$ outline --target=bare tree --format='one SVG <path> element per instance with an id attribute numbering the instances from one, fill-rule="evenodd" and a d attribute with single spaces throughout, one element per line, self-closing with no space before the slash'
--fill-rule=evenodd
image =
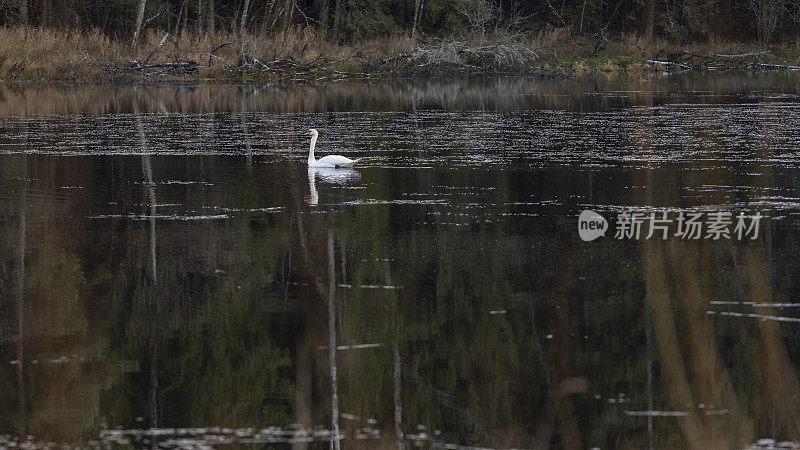
<path id="1" fill-rule="evenodd" d="M 42 27 L 49 27 L 54 24 L 51 19 L 52 9 L 52 0 L 40 0 L 38 5 L 39 17 L 38 25 Z"/>
<path id="2" fill-rule="evenodd" d="M 644 15 L 645 31 L 645 38 L 648 43 L 652 41 L 654 33 L 655 24 L 656 20 L 656 0 L 646 0 L 645 7 Z"/>
<path id="3" fill-rule="evenodd" d="M 27 27 L 29 21 L 28 16 L 28 9 L 27 0 L 21 0 L 20 5 L 20 19 L 23 24 L 23 25 Z"/>
<path id="4" fill-rule="evenodd" d="M 138 4 L 137 13 L 137 17 L 133 36 L 132 45 L 134 47 L 136 47 L 142 27 L 143 23 L 146 4 L 146 0 L 139 0 Z"/>
<path id="5" fill-rule="evenodd" d="M 327 32 L 329 15 L 329 0 L 323 0 L 320 2 L 319 15 L 319 20 L 320 26 L 323 32 Z"/>
<path id="6" fill-rule="evenodd" d="M 215 32 L 215 15 L 214 0 L 207 0 L 207 9 L 206 13 L 207 17 L 207 32 L 212 36 L 210 37 L 215 37 L 216 33 Z"/>
<path id="7" fill-rule="evenodd" d="M 197 0 L 197 16 L 195 25 L 196 29 L 195 31 L 198 35 L 202 32 L 203 24 L 203 12 L 204 14 L 203 0 Z"/>
<path id="8" fill-rule="evenodd" d="M 181 28 L 181 34 L 185 34 L 186 32 L 188 20 L 189 11 L 188 8 L 188 0 L 184 0 L 183 16 Z"/>
<path id="9" fill-rule="evenodd" d="M 265 35 L 272 30 L 272 26 L 269 25 L 270 20 L 269 20 L 272 15 L 273 9 L 274 9 L 276 0 L 269 0 L 265 6 L 264 18 L 262 23 L 262 27 L 261 36 Z"/>
<path id="10" fill-rule="evenodd" d="M 188 0 L 184 0 L 179 8 L 179 12 L 174 29 L 173 36 L 178 37 L 181 29 L 181 23 L 183 23 L 183 31 L 185 31 L 186 25 L 186 17 L 188 14 L 187 6 L 188 4 Z"/>
<path id="11" fill-rule="evenodd" d="M 286 32 L 291 26 L 294 10 L 299 8 L 295 0 L 270 0 L 267 4 L 263 21 L 261 34 L 264 35 L 275 32 L 281 24 Z"/>
<path id="12" fill-rule="evenodd" d="M 415 6 L 413 20 L 411 35 L 412 39 L 416 37 L 417 31 L 421 17 L 422 10 L 424 6 L 423 4 L 423 0 L 415 0 Z"/>
<path id="13" fill-rule="evenodd" d="M 285 25 L 284 30 L 284 42 L 288 35 L 288 31 L 293 23 L 294 11 L 298 8 L 296 0 L 288 0 L 287 3 L 288 16 L 287 16 Z"/>
<path id="14" fill-rule="evenodd" d="M 471 34 L 479 37 L 480 41 L 483 41 L 487 34 L 510 33 L 518 33 L 523 23 L 529 18 L 521 13 L 519 2 L 515 1 L 511 1 L 505 7 L 503 2 L 499 0 L 464 0 L 461 5 L 458 11 L 464 18 L 469 28 Z"/>
<path id="15" fill-rule="evenodd" d="M 246 24 L 250 1 L 248 0 L 244 0 L 240 24 L 238 32 L 238 38 L 241 39 L 244 34 Z"/>
<path id="16" fill-rule="evenodd" d="M 786 9 L 785 0 L 748 0 L 748 6 L 755 17 L 759 38 L 764 45 L 768 44 L 773 34 L 777 27 L 778 21 Z"/>
<path id="17" fill-rule="evenodd" d="M 462 8 L 460 12 L 465 18 L 471 32 L 476 33 L 480 35 L 481 41 L 485 37 L 487 29 L 498 16 L 497 5 L 491 0 L 467 0 L 462 3 Z"/>
<path id="18" fill-rule="evenodd" d="M 334 15 L 334 21 L 332 33 L 331 37 L 335 40 L 339 39 L 338 38 L 340 19 L 342 12 L 342 2 L 345 0 L 336 0 L 336 3 Z"/>

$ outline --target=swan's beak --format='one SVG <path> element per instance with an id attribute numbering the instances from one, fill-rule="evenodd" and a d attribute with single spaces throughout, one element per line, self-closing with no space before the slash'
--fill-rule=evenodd
<path id="1" fill-rule="evenodd" d="M 306 132 L 302 134 L 304 135 L 309 135 L 311 134 L 310 131 L 306 131 Z"/>

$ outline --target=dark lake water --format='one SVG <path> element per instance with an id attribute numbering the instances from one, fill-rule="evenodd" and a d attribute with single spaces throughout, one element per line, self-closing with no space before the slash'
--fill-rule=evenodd
<path id="1" fill-rule="evenodd" d="M 273 444 L 286 448 L 458 447 L 527 448 L 739 448 L 800 443 L 800 116 L 800 73 L 723 73 L 568 80 L 499 79 L 476 82 L 409 82 L 285 87 L 0 87 L 0 446 L 239 446 Z M 307 168 L 308 143 L 301 134 L 310 127 L 319 129 L 318 156 L 336 153 L 365 159 L 353 170 Z M 590 209 L 609 221 L 605 237 L 583 241 L 577 217 Z M 681 234 L 678 217 L 700 217 L 704 228 L 696 240 Z M 644 221 L 641 235 L 618 233 L 626 217 Z M 712 234 L 713 220 L 726 219 L 728 235 Z M 663 236 L 656 218 L 671 220 Z"/>

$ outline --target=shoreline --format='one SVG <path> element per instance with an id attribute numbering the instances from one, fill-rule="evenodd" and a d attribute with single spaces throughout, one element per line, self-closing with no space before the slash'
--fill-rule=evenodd
<path id="1" fill-rule="evenodd" d="M 69 85 L 141 85 L 322 84 L 341 81 L 379 81 L 425 79 L 476 79 L 503 76 L 526 76 L 545 79 L 567 79 L 605 74 L 640 74 L 740 70 L 751 71 L 782 70 L 791 71 L 800 70 L 800 47 L 787 43 L 766 47 L 751 43 L 716 41 L 678 46 L 665 41 L 646 41 L 640 37 L 620 35 L 613 39 L 576 35 L 566 28 L 537 33 L 497 35 L 461 40 L 450 38 L 429 39 L 394 36 L 347 44 L 331 43 L 310 29 L 297 29 L 280 36 L 187 35 L 174 37 L 168 33 L 153 31 L 144 34 L 138 48 L 116 41 L 99 32 L 66 32 L 39 28 L 1 27 L 0 32 L 0 82 L 4 85 L 26 84 Z"/>
<path id="2" fill-rule="evenodd" d="M 244 76 L 231 74 L 217 75 L 207 77 L 188 75 L 179 76 L 159 73 L 151 74 L 126 73 L 120 74 L 98 74 L 90 78 L 78 79 L 48 79 L 0 80 L 0 86 L 50 86 L 59 87 L 82 86 L 201 86 L 266 85 L 288 86 L 297 85 L 320 85 L 342 82 L 378 82 L 430 80 L 435 81 L 458 80 L 482 80 L 496 78 L 510 78 L 523 77 L 546 80 L 554 80 L 589 79 L 600 76 L 629 75 L 653 75 L 662 74 L 669 75 L 689 73 L 765 73 L 800 72 L 800 68 L 788 65 L 771 64 L 767 67 L 752 66 L 723 68 L 703 68 L 673 69 L 671 64 L 648 63 L 644 61 L 630 66 L 608 66 L 577 70 L 569 66 L 560 66 L 553 68 L 531 70 L 523 73 L 493 72 L 443 75 L 439 76 L 399 75 L 387 72 L 361 73 L 343 73 L 338 77 L 304 78 L 301 72 L 291 74 L 285 77 L 275 77 L 250 74 Z"/>

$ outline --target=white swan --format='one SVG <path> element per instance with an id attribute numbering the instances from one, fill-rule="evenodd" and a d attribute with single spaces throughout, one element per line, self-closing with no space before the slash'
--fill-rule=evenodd
<path id="1" fill-rule="evenodd" d="M 308 167 L 323 168 L 347 168 L 351 167 L 358 162 L 361 158 L 353 160 L 340 155 L 331 155 L 318 159 L 320 160 L 315 159 L 314 152 L 315 146 L 318 136 L 318 131 L 315 129 L 311 129 L 303 134 L 311 136 L 311 141 L 308 162 Z"/>

